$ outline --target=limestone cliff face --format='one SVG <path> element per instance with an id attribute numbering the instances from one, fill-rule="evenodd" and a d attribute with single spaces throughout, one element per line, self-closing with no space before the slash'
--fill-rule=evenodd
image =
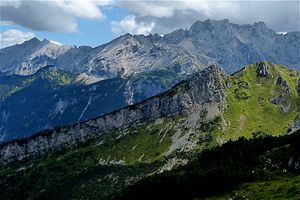
<path id="1" fill-rule="evenodd" d="M 225 74 L 218 66 L 210 66 L 194 76 L 188 81 L 180 83 L 170 90 L 157 96 L 151 98 L 142 102 L 105 115 L 101 117 L 71 126 L 61 128 L 50 131 L 41 133 L 33 137 L 26 140 L 17 141 L 2 145 L 0 148 L 0 159 L 1 163 L 7 163 L 16 160 L 22 160 L 26 158 L 67 148 L 73 147 L 90 139 L 109 132 L 116 131 L 121 131 L 140 122 L 154 120 L 163 117 L 168 117 L 180 115 L 189 115 L 196 110 L 208 113 L 207 118 L 211 118 L 220 113 L 224 104 L 225 99 L 225 94 L 223 86 Z"/>

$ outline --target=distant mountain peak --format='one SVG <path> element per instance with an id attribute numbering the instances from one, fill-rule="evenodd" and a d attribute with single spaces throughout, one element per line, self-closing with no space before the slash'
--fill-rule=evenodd
<path id="1" fill-rule="evenodd" d="M 19 45 L 26 44 L 37 44 L 41 43 L 41 39 L 40 41 L 37 37 L 33 37 L 32 39 L 28 40 L 21 44 Z"/>
<path id="2" fill-rule="evenodd" d="M 267 28 L 267 25 L 262 21 L 258 21 L 260 22 L 255 22 L 253 25 L 256 27 Z"/>
<path id="3" fill-rule="evenodd" d="M 35 37 L 31 39 L 26 41 L 21 44 L 17 45 L 19 46 L 23 46 L 29 48 L 33 48 L 35 47 L 40 48 L 46 45 L 52 43 L 49 40 L 45 39 L 41 40 L 36 37 Z M 12 47 L 14 47 L 13 45 Z"/>
<path id="4" fill-rule="evenodd" d="M 44 39 L 40 42 L 47 44 L 48 43 L 50 43 L 50 41 L 46 39 Z"/>
<path id="5" fill-rule="evenodd" d="M 41 46 L 49 44 L 49 43 L 56 44 L 53 42 L 49 41 L 49 40 L 44 38 L 43 40 L 38 39 L 37 37 L 33 37 L 32 39 L 25 41 L 21 44 L 19 45 L 27 45 L 32 46 L 43 45 Z"/>
<path id="6" fill-rule="evenodd" d="M 231 23 L 229 21 L 228 19 L 220 20 L 206 19 L 208 20 L 202 21 L 199 20 L 197 21 L 190 27 L 189 31 L 193 31 L 197 30 L 195 31 L 207 30 L 211 30 L 211 28 L 217 28 L 221 26 L 222 26 L 222 28 L 227 25 Z"/>
<path id="7" fill-rule="evenodd" d="M 221 32 L 235 25 L 236 24 L 231 23 L 228 19 L 218 20 L 210 19 L 206 19 L 208 20 L 202 21 L 198 20 L 190 27 L 189 32 L 193 32 L 198 33 L 205 31 L 210 31 L 208 32 L 214 31 Z M 258 21 L 260 22 L 254 22 L 256 23 L 249 25 L 251 24 L 249 24 L 245 26 L 250 26 L 255 29 L 260 30 L 267 31 L 272 30 L 267 27 L 267 25 L 262 21 Z M 246 25 L 240 25 L 242 27 Z"/>
<path id="8" fill-rule="evenodd" d="M 218 20 L 212 19 L 207 19 L 203 22 L 201 23 L 208 23 L 213 24 L 220 23 L 218 24 L 223 23 L 229 23 L 229 19 Z"/>

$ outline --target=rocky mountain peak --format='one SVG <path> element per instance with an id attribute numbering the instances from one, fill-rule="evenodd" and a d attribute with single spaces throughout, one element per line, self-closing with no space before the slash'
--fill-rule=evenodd
<path id="1" fill-rule="evenodd" d="M 208 19 L 204 21 L 198 21 L 193 24 L 188 31 L 191 35 L 203 32 L 207 32 L 208 31 L 212 33 L 217 31 L 218 32 L 229 28 L 230 24 L 228 19 L 220 20 L 214 20 Z"/>
<path id="2" fill-rule="evenodd" d="M 255 22 L 252 26 L 253 30 L 254 30 L 261 35 L 259 36 L 261 37 L 274 37 L 275 35 L 275 31 L 267 27 L 267 26 L 264 22 L 260 21 L 261 22 Z"/>
<path id="3" fill-rule="evenodd" d="M 228 19 L 218 20 L 210 19 L 206 19 L 203 23 L 206 25 L 217 26 L 218 25 L 222 25 L 229 24 L 229 20 Z"/>
<path id="4" fill-rule="evenodd" d="M 45 37 L 42 41 L 42 42 L 47 43 L 51 42 L 47 39 Z"/>
<path id="5" fill-rule="evenodd" d="M 203 70 L 202 71 L 201 73 L 216 74 L 225 74 L 224 70 L 222 68 L 215 64 L 213 64 L 209 66 Z"/>
<path id="6" fill-rule="evenodd" d="M 162 36 L 160 36 L 160 35 L 156 33 L 157 34 L 150 34 L 146 36 L 151 42 L 156 42 L 162 38 Z"/>
<path id="7" fill-rule="evenodd" d="M 262 21 L 258 21 L 260 22 L 256 22 L 252 25 L 255 27 L 261 29 L 267 29 L 268 28 L 266 24 Z"/>
<path id="8" fill-rule="evenodd" d="M 50 44 L 54 44 L 49 41 L 50 40 L 45 39 L 41 40 L 36 37 L 33 38 L 19 45 L 29 48 L 41 48 L 46 45 Z"/>
<path id="9" fill-rule="evenodd" d="M 214 64 L 213 64 L 204 69 L 200 72 L 195 75 L 195 78 L 193 78 L 189 81 L 196 82 L 196 84 L 201 84 L 198 82 L 202 82 L 196 77 L 205 77 L 210 80 L 217 79 L 221 80 L 222 79 L 227 76 L 223 69 L 220 67 Z"/>
<path id="10" fill-rule="evenodd" d="M 33 38 L 24 42 L 23 44 L 39 44 L 41 42 L 38 38 L 34 37 Z"/>

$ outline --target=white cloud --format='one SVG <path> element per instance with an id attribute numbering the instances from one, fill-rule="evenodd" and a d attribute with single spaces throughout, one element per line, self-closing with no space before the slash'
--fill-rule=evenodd
<path id="1" fill-rule="evenodd" d="M 117 4 L 122 7 L 123 7 L 131 13 L 136 14 L 140 16 L 145 16 L 160 17 L 158 18 L 165 17 L 171 17 L 173 14 L 177 6 L 173 6 L 178 3 L 182 3 L 179 1 L 167 1 L 169 2 L 163 1 L 121 1 Z"/>
<path id="2" fill-rule="evenodd" d="M 110 2 L 87 0 L 52 0 L 48 1 L 38 0 L 33 1 L 25 0 L 7 1 L 3 0 L 5 1 L 1 5 L 1 20 L 5 23 L 10 23 L 17 24 L 29 28 L 33 30 L 43 31 L 64 32 L 73 32 L 77 31 L 77 19 L 81 18 L 88 19 L 104 19 L 105 17 L 102 13 L 98 6 L 99 5 L 104 5 Z"/>
<path id="3" fill-rule="evenodd" d="M 36 36 L 33 33 L 29 32 L 24 32 L 17 30 L 13 29 L 5 31 L 1 34 L 0 35 L 0 48 L 2 48 L 10 46 L 17 44 L 20 44 L 27 40 L 31 39 Z"/>
<path id="4" fill-rule="evenodd" d="M 119 2 L 118 5 L 126 9 L 130 14 L 136 16 L 135 21 L 138 23 L 145 23 L 154 22 L 155 26 L 151 31 L 163 34 L 178 28 L 187 28 L 197 20 L 216 19 L 229 19 L 232 23 L 247 24 L 251 24 L 259 21 L 263 21 L 271 28 L 277 31 L 283 31 L 300 30 L 300 23 L 299 25 L 300 18 L 299 14 L 300 2 L 296 0 L 295 1 L 269 0 L 264 1 L 250 0 L 233 0 L 229 1 L 223 0 L 216 0 L 212 1 L 206 0 L 200 0 L 196 1 L 192 0 L 179 0 L 175 1 L 127 1 Z"/>
<path id="5" fill-rule="evenodd" d="M 241 24 L 252 23 L 259 21 L 263 21 L 271 28 L 277 31 L 283 31 L 300 30 L 299 0 L 286 1 L 280 0 L 267 0 L 263 1 L 253 0 L 178 0 L 171 1 L 165 0 L 155 0 L 151 1 L 143 0 L 128 0 L 124 1 L 116 0 L 12 0 L 1 0 L 1 24 L 17 24 L 34 30 L 60 32 L 73 32 L 77 31 L 77 19 L 106 19 L 101 10 L 110 7 L 118 7 L 128 11 L 128 16 L 118 22 L 115 21 L 111 23 L 113 31 L 119 34 L 128 31 L 132 33 L 147 33 L 150 31 L 154 33 L 164 34 L 178 28 L 187 28 L 197 20 L 204 20 L 208 18 L 215 19 L 228 19 L 232 22 Z"/>
<path id="6" fill-rule="evenodd" d="M 130 15 L 128 16 L 127 16 L 120 21 L 115 21 L 111 22 L 112 28 L 113 34 L 114 32 L 117 36 L 118 35 L 125 33 L 140 34 L 150 34 L 155 25 L 154 22 L 144 23 L 146 22 L 139 22 L 141 23 L 136 22 L 135 16 L 131 15 Z"/>

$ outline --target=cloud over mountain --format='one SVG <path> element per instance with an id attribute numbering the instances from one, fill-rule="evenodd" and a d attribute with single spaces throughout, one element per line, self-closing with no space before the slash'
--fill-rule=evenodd
<path id="1" fill-rule="evenodd" d="M 77 20 L 81 18 L 86 19 L 100 19 L 105 18 L 98 6 L 106 3 L 104 2 L 100 3 L 92 0 L 75 0 L 71 1 L 63 0 L 58 0 L 44 1 L 38 0 L 34 1 L 22 0 L 12 1 L 12 2 L 4 0 L 1 6 L 1 15 L 2 23 L 18 24 L 24 27 L 29 28 L 33 30 L 43 31 L 64 32 L 73 32 L 77 31 Z"/>
<path id="2" fill-rule="evenodd" d="M 0 34 L 0 48 L 4 48 L 5 47 L 23 43 L 23 42 L 32 38 L 35 36 L 34 33 L 28 32 L 23 32 L 18 30 L 12 29 L 10 30 L 8 30 Z"/>
<path id="3" fill-rule="evenodd" d="M 137 23 L 155 22 L 155 26 L 152 31 L 157 32 L 162 34 L 169 31 L 179 28 L 184 28 L 189 27 L 191 22 L 198 20 L 204 20 L 208 18 L 213 19 L 224 19 L 226 18 L 235 23 L 242 24 L 250 23 L 251 24 L 258 21 L 264 21 L 268 26 L 277 31 L 283 31 L 300 30 L 299 1 L 239 1 L 225 1 L 221 0 L 215 1 L 193 1 L 184 0 L 180 1 L 154 1 L 156 2 L 142 1 L 137 2 L 131 1 L 120 2 L 120 7 L 121 6 L 128 10 L 129 13 L 136 16 Z"/>
<path id="4" fill-rule="evenodd" d="M 1 7 L 1 13 L 2 23 L 8 23 L 17 24 L 35 30 L 59 32 L 73 32 L 77 31 L 77 24 L 79 19 L 101 19 L 108 20 L 101 10 L 107 6 L 111 6 L 120 8 L 126 11 L 128 15 L 124 18 L 118 21 L 111 21 L 112 31 L 118 35 L 124 32 L 139 33 L 143 33 L 156 32 L 162 34 L 178 28 L 185 28 L 190 26 L 192 22 L 197 20 L 214 19 L 222 19 L 226 18 L 235 23 L 244 24 L 259 21 L 264 21 L 268 26 L 277 31 L 285 31 L 300 30 L 299 18 L 299 1 L 248 1 L 244 0 L 240 1 L 226 1 L 222 0 L 212 1 L 205 1 L 201 0 L 197 1 L 182 0 L 178 1 L 135 1 L 95 0 L 55 0 L 45 1 L 39 0 L 33 1 L 23 0 L 11 1 L 3 0 Z"/>
<path id="5" fill-rule="evenodd" d="M 132 15 L 128 15 L 130 16 L 127 16 L 120 21 L 113 21 L 111 22 L 113 34 L 114 33 L 118 35 L 123 34 L 129 32 L 135 34 L 147 34 L 151 33 L 152 29 L 155 27 L 155 23 L 153 22 L 146 23 L 144 22 L 138 22 L 136 21 L 136 17 Z"/>

